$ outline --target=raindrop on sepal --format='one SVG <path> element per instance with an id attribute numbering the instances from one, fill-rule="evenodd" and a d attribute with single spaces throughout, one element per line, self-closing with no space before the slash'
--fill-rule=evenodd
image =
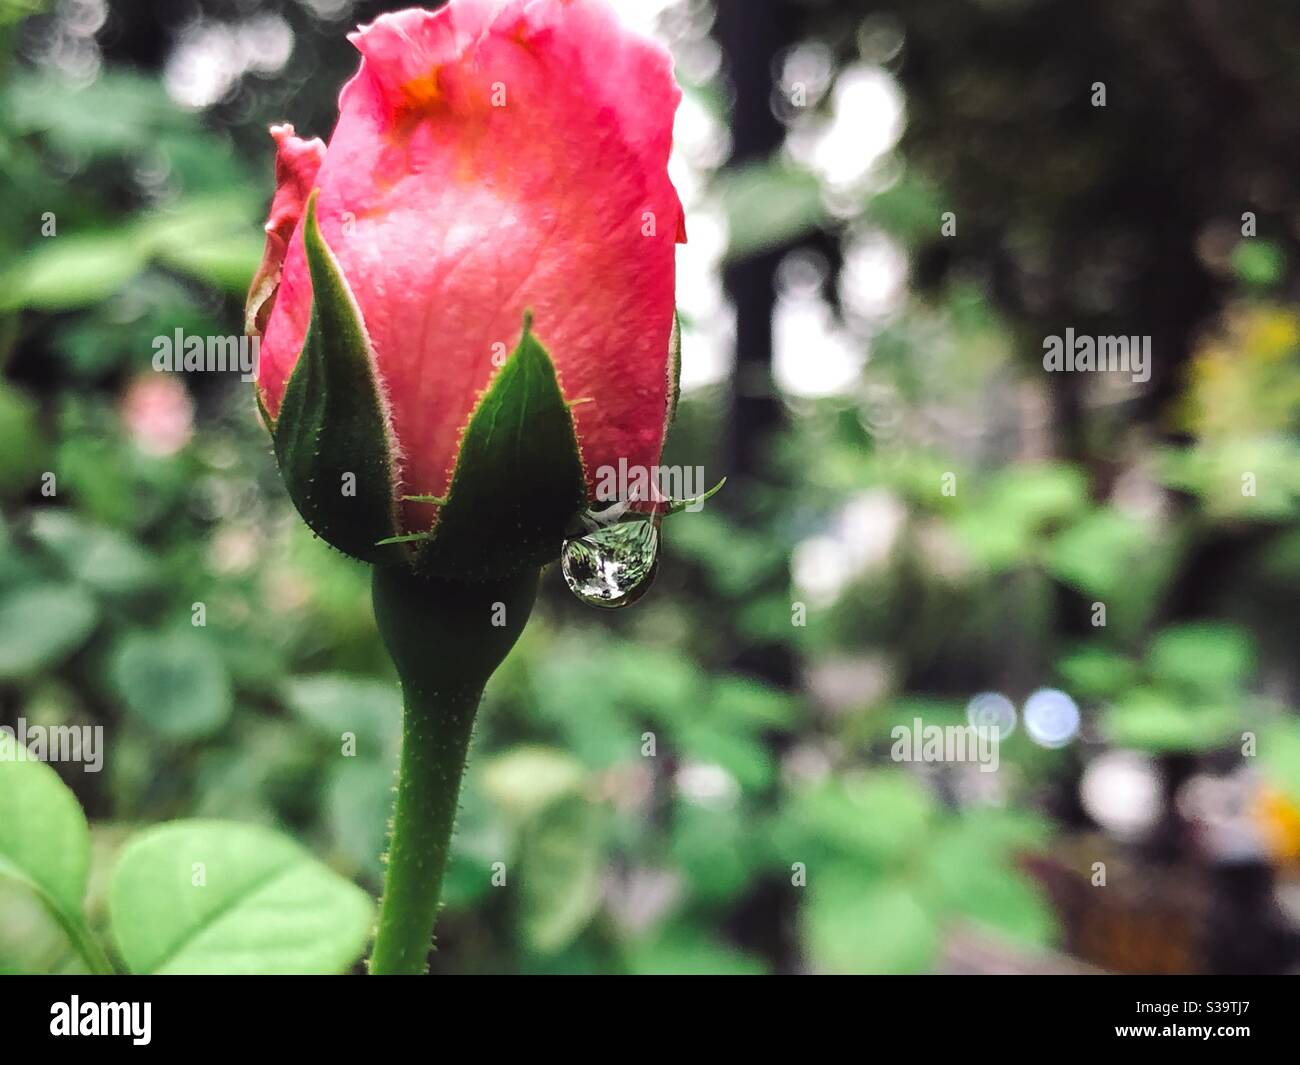
<path id="1" fill-rule="evenodd" d="M 666 517 L 700 508 L 726 484 L 725 476 L 712 489 L 698 497 L 680 500 L 659 496 L 660 513 L 643 514 L 633 509 L 635 500 L 598 503 L 575 518 L 562 550 L 561 567 L 566 583 L 575 596 L 588 605 L 611 609 L 629 606 L 640 600 L 650 588 L 658 571 L 661 521 Z"/>
<path id="2" fill-rule="evenodd" d="M 610 609 L 625 607 L 637 602 L 650 588 L 658 569 L 659 530 L 657 517 L 648 517 L 605 525 L 565 543 L 562 551 L 561 568 L 566 584 L 577 598 L 588 605 Z"/>

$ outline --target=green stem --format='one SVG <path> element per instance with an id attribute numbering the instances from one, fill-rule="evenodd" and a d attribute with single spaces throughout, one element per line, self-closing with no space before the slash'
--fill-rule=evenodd
<path id="1" fill-rule="evenodd" d="M 404 684 L 405 704 L 401 761 L 384 891 L 376 942 L 369 970 L 375 974 L 416 973 L 424 971 L 439 904 L 441 884 L 448 860 L 461 780 L 481 690 L 474 687 L 427 693 Z"/>
<path id="2" fill-rule="evenodd" d="M 513 646 L 528 619 L 536 593 L 538 576 L 536 569 L 505 580 L 472 584 L 416 576 L 406 569 L 374 567 L 374 605 L 380 632 L 401 677 L 404 700 L 403 742 L 383 897 L 370 971 L 376 975 L 425 973 L 450 847 L 459 792 L 477 708 L 487 680 Z"/>
<path id="3" fill-rule="evenodd" d="M 93 974 L 100 975 L 109 975 L 115 972 L 113 966 L 97 940 L 82 921 L 76 920 L 64 926 L 73 945 Z"/>
<path id="4" fill-rule="evenodd" d="M 90 972 L 97 975 L 107 975 L 115 973 L 114 967 L 98 941 L 90 930 L 83 916 L 79 913 L 66 911 L 61 903 L 55 901 L 44 888 L 27 878 L 20 875 L 19 880 L 30 888 L 63 930 L 70 944 L 85 963 Z"/>

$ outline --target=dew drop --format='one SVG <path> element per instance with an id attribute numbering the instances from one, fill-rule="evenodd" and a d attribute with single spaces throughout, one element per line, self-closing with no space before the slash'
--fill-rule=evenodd
<path id="1" fill-rule="evenodd" d="M 652 585 L 658 566 L 659 535 L 656 522 L 651 518 L 612 524 L 564 544 L 560 565 L 566 582 L 575 596 L 588 605 L 612 609 L 628 606 L 638 601 Z"/>

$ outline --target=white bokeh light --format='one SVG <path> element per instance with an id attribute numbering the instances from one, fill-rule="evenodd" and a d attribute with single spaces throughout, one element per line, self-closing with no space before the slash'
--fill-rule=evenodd
<path id="1" fill-rule="evenodd" d="M 684 798 L 696 805 L 714 807 L 729 807 L 739 799 L 740 787 L 735 777 L 723 767 L 714 763 L 687 761 L 676 771 L 675 782 L 678 793 Z"/>
<path id="2" fill-rule="evenodd" d="M 288 23 L 278 15 L 264 13 L 238 23 L 197 22 L 184 29 L 179 42 L 168 58 L 163 74 L 163 82 L 169 96 L 179 105 L 196 110 L 212 106 L 224 98 L 247 72 L 274 73 L 287 63 L 293 51 L 294 35 Z"/>
<path id="3" fill-rule="evenodd" d="M 791 131 L 787 145 L 793 156 L 820 176 L 832 191 L 851 189 L 863 183 L 876 163 L 896 145 L 904 127 L 903 95 L 891 74 L 881 68 L 859 63 L 846 67 L 835 81 L 831 96 L 831 118 L 810 122 Z"/>
<path id="4" fill-rule="evenodd" d="M 660 17 L 668 10 L 679 5 L 680 0 L 611 0 L 612 5 L 625 24 L 648 35 L 655 36 Z"/>
<path id="5" fill-rule="evenodd" d="M 1162 783 L 1159 771 L 1151 758 L 1133 751 L 1116 750 L 1102 753 L 1087 765 L 1080 784 L 1080 800 L 1085 810 L 1094 821 L 1117 837 L 1124 839 L 1137 839 L 1157 823 L 1162 811 Z"/>
<path id="6" fill-rule="evenodd" d="M 1066 693 L 1055 689 L 1044 688 L 1036 691 L 1029 696 L 1023 708 L 1024 725 L 1027 735 L 1039 746 L 1054 749 L 1066 746 L 1076 738 L 1080 729 L 1081 717 L 1077 703 Z"/>
<path id="7" fill-rule="evenodd" d="M 986 692 L 975 695 L 967 704 L 966 713 L 968 724 L 976 729 L 984 728 L 997 729 L 998 740 L 1006 740 L 1015 730 L 1017 717 L 1015 706 L 1007 696 L 998 692 Z"/>
<path id="8" fill-rule="evenodd" d="M 875 326 L 887 319 L 901 308 L 906 297 L 909 262 L 906 252 L 896 241 L 875 229 L 854 235 L 846 244 L 839 286 L 841 300 L 846 316 L 866 326 Z"/>
<path id="9" fill-rule="evenodd" d="M 724 213 L 715 206 L 702 205 L 695 209 L 687 207 L 689 243 L 677 246 L 676 268 L 677 272 L 676 288 L 677 306 L 683 320 L 681 386 L 683 393 L 720 383 L 728 377 L 734 364 L 735 316 L 722 285 L 722 261 L 729 241 Z"/>
<path id="10" fill-rule="evenodd" d="M 796 590 L 801 598 L 816 606 L 827 606 L 835 602 L 847 587 L 863 576 L 886 565 L 891 557 L 907 518 L 907 507 L 897 496 L 885 489 L 874 489 L 854 496 L 838 514 L 827 531 L 807 538 L 796 545 L 792 557 L 792 576 Z"/>
<path id="11" fill-rule="evenodd" d="M 777 385 L 787 395 L 812 398 L 842 394 L 855 387 L 865 360 L 865 350 L 836 320 L 830 305 L 818 295 L 783 294 L 778 297 L 774 311 L 773 332 L 773 374 Z"/>

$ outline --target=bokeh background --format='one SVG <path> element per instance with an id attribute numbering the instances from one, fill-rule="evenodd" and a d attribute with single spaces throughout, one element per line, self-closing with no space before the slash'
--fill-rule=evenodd
<path id="1" fill-rule="evenodd" d="M 602 613 L 575 601 L 554 571 L 525 639 L 489 688 L 471 761 L 434 970 L 448 972 L 1290 972 L 1300 967 L 1300 625 L 1300 362 L 1300 11 L 1291 0 L 1138 0 L 1097 6 L 1065 0 L 617 0 L 624 15 L 673 49 L 684 90 L 672 166 L 691 232 L 679 255 L 685 393 L 667 460 L 731 479 L 703 512 L 670 519 L 656 588 L 629 611 Z M 312 540 L 287 503 L 249 389 L 230 375 L 159 375 L 150 368 L 155 336 L 238 334 L 272 184 L 271 122 L 327 137 L 339 87 L 357 64 L 344 32 L 396 4 L 318 0 L 0 0 L 0 723 L 101 724 L 107 733 L 103 772 L 57 766 L 91 816 L 99 870 L 131 826 L 210 815 L 279 825 L 344 874 L 377 892 L 401 710 L 392 673 L 373 630 L 366 571 Z M 1001 768 L 892 761 L 891 727 L 962 723 L 975 695 L 1000 692 L 1020 711 L 1040 689 L 1052 690 L 1001 744 Z M 1152 337 L 1152 376 L 1044 373 L 1042 340 L 1065 331 Z M 0 970 L 75 969 L 62 934 L 16 886 L 0 884 Z M 357 756 L 340 754 L 342 732 L 357 734 Z"/>

